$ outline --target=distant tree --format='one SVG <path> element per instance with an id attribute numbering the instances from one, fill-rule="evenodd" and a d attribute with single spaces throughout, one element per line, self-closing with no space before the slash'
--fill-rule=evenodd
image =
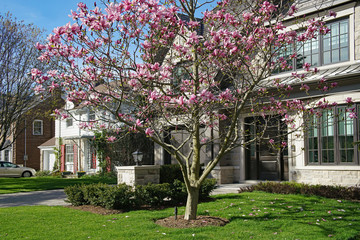
<path id="1" fill-rule="evenodd" d="M 41 97 L 36 97 L 33 90 L 35 83 L 32 81 L 30 73 L 32 68 L 43 69 L 45 65 L 38 61 L 39 54 L 34 45 L 41 39 L 42 31 L 37 27 L 31 24 L 26 24 L 12 17 L 10 13 L 4 15 L 0 15 L 0 150 L 3 150 L 10 145 L 22 131 L 27 124 L 32 124 L 32 119 L 37 116 L 37 112 L 31 112 L 32 107 L 39 103 Z M 24 122 L 27 118 L 27 123 Z"/>

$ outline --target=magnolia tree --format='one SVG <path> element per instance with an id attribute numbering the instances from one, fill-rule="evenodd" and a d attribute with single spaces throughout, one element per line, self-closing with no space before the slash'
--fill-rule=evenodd
<path id="1" fill-rule="evenodd" d="M 83 122 L 81 126 L 85 128 L 106 128 L 108 132 L 142 132 L 168 152 L 181 168 L 188 194 L 185 215 L 185 219 L 195 219 L 197 210 L 200 185 L 218 163 L 222 157 L 236 147 L 244 146 L 261 137 L 261 133 L 250 137 L 240 126 L 239 118 L 241 114 L 257 115 L 266 119 L 270 116 L 276 116 L 291 128 L 294 124 L 294 116 L 316 112 L 313 103 L 288 98 L 291 92 L 301 90 L 308 93 L 310 87 L 305 84 L 308 74 L 315 74 L 318 70 L 305 63 L 303 73 L 293 73 L 293 86 L 283 84 L 280 79 L 268 80 L 272 73 L 278 70 L 290 70 L 290 60 L 298 58 L 295 50 L 284 56 L 284 50 L 295 43 L 302 44 L 320 34 L 325 34 L 329 32 L 321 18 L 299 21 L 293 16 L 296 11 L 296 5 L 289 6 L 285 12 L 283 5 L 275 5 L 267 1 L 244 1 L 238 0 L 221 2 L 211 11 L 206 11 L 201 15 L 197 12 L 202 5 L 195 1 L 167 1 L 166 5 L 154 0 L 125 0 L 121 2 L 108 3 L 103 10 L 95 5 L 93 9 L 89 9 L 85 4 L 79 2 L 77 11 L 72 12 L 71 16 L 75 23 L 56 28 L 48 38 L 45 45 L 37 44 L 37 48 L 42 52 L 40 59 L 45 62 L 57 61 L 61 63 L 61 72 L 54 71 L 42 72 L 35 69 L 31 72 L 38 84 L 36 92 L 51 91 L 60 87 L 67 95 L 67 100 L 76 103 L 80 102 L 90 108 L 101 109 L 112 116 L 97 122 Z M 203 149 L 215 143 L 219 146 L 200 174 L 200 154 Z M 167 135 L 170 130 L 186 132 L 186 137 L 180 142 L 169 141 Z M 294 22 L 301 22 L 301 33 L 286 27 L 281 22 L 286 18 L 293 18 Z M 321 79 L 316 86 L 320 92 L 327 90 L 334 86 Z M 316 102 L 316 107 L 325 108 L 329 105 L 326 101 Z M 117 141 L 116 135 L 108 135 L 108 141 Z M 67 112 L 58 112 L 63 117 L 68 117 Z M 123 112 L 124 105 L 133 111 Z M 269 144 L 275 144 L 275 139 L 270 139 Z M 286 147 L 286 141 L 281 146 Z M 190 151 L 183 151 L 186 147 Z M 215 134 L 206 134 L 210 131 Z"/>

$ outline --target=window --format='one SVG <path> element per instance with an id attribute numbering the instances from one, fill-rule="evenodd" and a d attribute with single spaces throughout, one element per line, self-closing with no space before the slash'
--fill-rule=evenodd
<path id="1" fill-rule="evenodd" d="M 313 66 L 319 66 L 342 62 L 349 60 L 349 19 L 345 18 L 347 19 L 342 19 L 332 22 L 327 23 L 327 27 L 332 31 L 325 35 L 320 35 L 315 39 L 309 40 L 304 43 L 297 43 L 292 46 L 288 45 L 283 47 L 285 49 L 280 52 L 277 57 L 277 61 L 282 58 L 288 59 L 286 64 L 292 65 L 292 69 L 302 69 L 303 63 L 309 63 Z M 290 61 L 289 57 L 294 51 L 295 47 L 297 54 L 297 59 L 291 60 Z M 290 69 L 283 69 L 279 69 L 274 71 L 274 73 L 278 73 L 283 72 Z"/>
<path id="2" fill-rule="evenodd" d="M 180 62 L 174 67 L 173 72 L 173 79 L 171 85 L 172 88 L 175 93 L 179 91 L 178 90 L 180 83 L 184 80 L 190 80 L 191 78 L 189 71 L 189 63 L 191 66 L 191 62 Z"/>
<path id="3" fill-rule="evenodd" d="M 41 120 L 34 120 L 33 123 L 33 135 L 43 135 L 43 121 Z"/>
<path id="4" fill-rule="evenodd" d="M 5 150 L 4 153 L 4 161 L 10 161 L 10 150 Z"/>
<path id="5" fill-rule="evenodd" d="M 65 160 L 66 162 L 71 163 L 74 161 L 74 146 L 72 145 L 66 145 Z"/>
<path id="6" fill-rule="evenodd" d="M 72 118 L 68 118 L 67 120 L 66 118 L 66 127 L 72 127 L 73 125 L 73 119 Z"/>
<path id="7" fill-rule="evenodd" d="M 349 60 L 349 33 L 348 28 L 349 30 L 349 23 L 347 18 L 343 20 L 339 21 L 328 24 L 328 28 L 330 28 L 331 32 L 323 37 L 322 46 L 323 44 L 323 65 L 327 64 L 345 61 Z"/>
<path id="8" fill-rule="evenodd" d="M 360 152 L 355 143 L 360 140 L 360 134 L 358 130 L 360 126 L 360 121 L 354 118 L 350 118 L 349 106 L 340 106 L 329 110 L 324 110 L 321 117 L 312 116 L 309 120 L 309 127 L 306 131 L 307 135 L 307 146 L 306 144 L 307 160 L 308 164 L 340 165 L 353 164 L 359 164 L 359 160 Z M 360 112 L 360 105 L 358 105 L 356 109 L 358 115 Z"/>
<path id="9" fill-rule="evenodd" d="M 89 117 L 88 115 L 89 121 L 95 121 L 96 118 L 95 111 L 91 110 L 89 113 Z"/>

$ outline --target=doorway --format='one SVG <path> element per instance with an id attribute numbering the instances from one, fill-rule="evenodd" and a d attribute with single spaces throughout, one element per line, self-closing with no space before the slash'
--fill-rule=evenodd
<path id="1" fill-rule="evenodd" d="M 254 140 L 247 145 L 245 155 L 246 177 L 247 180 L 267 180 L 271 181 L 288 180 L 288 165 L 287 148 L 280 148 L 279 145 L 286 140 L 286 133 L 287 129 L 285 125 L 278 116 L 270 116 L 266 117 L 250 117 L 245 119 L 246 132 L 248 141 Z M 269 143 L 270 139 L 274 140 L 273 146 Z"/>

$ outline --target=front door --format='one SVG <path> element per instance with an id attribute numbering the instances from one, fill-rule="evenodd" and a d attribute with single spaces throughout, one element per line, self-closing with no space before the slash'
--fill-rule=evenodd
<path id="1" fill-rule="evenodd" d="M 257 138 L 257 139 L 248 145 L 246 153 L 246 179 L 251 180 L 286 180 L 286 176 L 285 171 L 287 170 L 286 151 L 277 147 L 281 143 L 284 138 L 283 134 L 286 126 L 283 125 L 278 117 L 266 118 L 250 118 L 246 119 L 246 123 L 248 135 L 248 140 Z M 274 145 L 269 144 L 270 139 L 274 139 Z"/>
<path id="2" fill-rule="evenodd" d="M 258 142 L 258 153 L 257 155 L 259 163 L 259 180 L 280 180 L 280 162 L 281 152 L 276 148 L 270 145 L 269 141 L 279 135 L 278 127 L 273 125 L 272 126 L 268 126 L 263 135 Z"/>

